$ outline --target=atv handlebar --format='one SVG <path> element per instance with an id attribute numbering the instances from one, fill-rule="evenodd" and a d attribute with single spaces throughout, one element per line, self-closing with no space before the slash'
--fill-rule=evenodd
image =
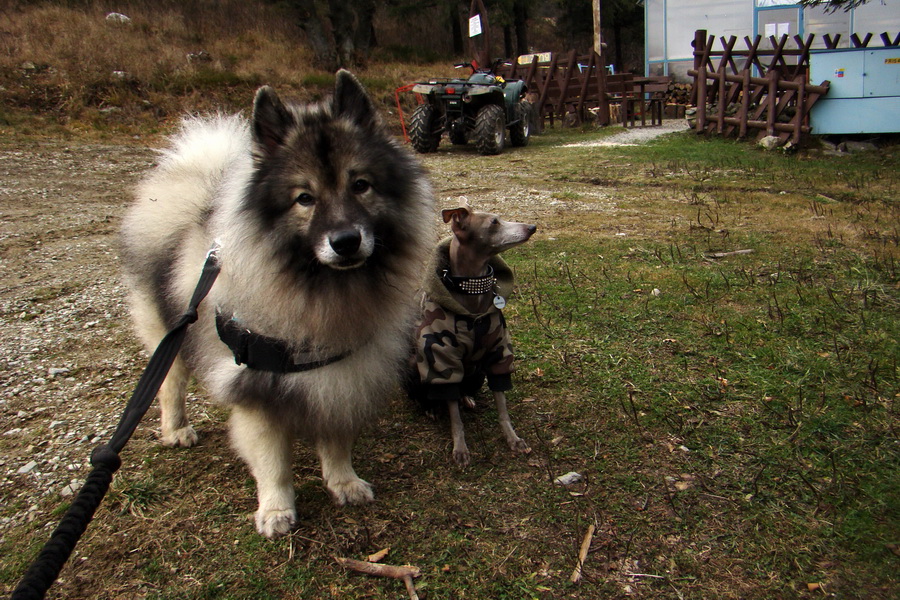
<path id="1" fill-rule="evenodd" d="M 502 65 L 508 65 L 512 64 L 501 58 L 495 60 L 489 68 L 478 67 L 477 64 L 465 62 L 467 63 L 459 63 L 454 65 L 455 68 L 463 68 L 467 67 L 470 68 L 473 74 L 477 72 L 496 74 L 498 67 Z"/>

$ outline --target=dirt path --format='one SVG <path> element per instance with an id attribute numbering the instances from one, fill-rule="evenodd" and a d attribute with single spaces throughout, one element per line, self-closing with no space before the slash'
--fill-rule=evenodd
<path id="1" fill-rule="evenodd" d="M 686 121 L 682 119 L 666 120 L 660 126 L 627 128 L 623 131 L 598 141 L 573 143 L 574 144 L 566 144 L 565 147 L 622 146 L 635 146 L 647 142 L 665 134 L 682 131 L 688 129 L 688 125 Z"/>

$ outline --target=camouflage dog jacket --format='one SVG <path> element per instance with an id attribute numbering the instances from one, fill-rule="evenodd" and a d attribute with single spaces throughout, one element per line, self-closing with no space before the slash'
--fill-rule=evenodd
<path id="1" fill-rule="evenodd" d="M 436 260 L 426 284 L 422 302 L 422 317 L 416 332 L 416 366 L 426 400 L 441 400 L 458 399 L 465 395 L 473 395 L 481 386 L 486 377 L 490 390 L 505 391 L 512 388 L 511 375 L 513 371 L 513 350 L 502 311 L 492 305 L 487 312 L 476 314 L 470 313 L 452 296 L 443 283 L 442 275 L 449 266 L 449 252 L 450 238 L 438 245 Z M 500 257 L 496 255 L 489 262 L 497 279 L 496 293 L 507 298 L 513 287 L 513 273 Z"/>

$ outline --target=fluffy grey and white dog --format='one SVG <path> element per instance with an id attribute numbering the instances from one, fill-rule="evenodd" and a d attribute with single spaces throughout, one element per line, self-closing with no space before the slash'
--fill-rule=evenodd
<path id="1" fill-rule="evenodd" d="M 317 449 L 325 485 L 338 504 L 372 501 L 372 487 L 356 475 L 350 458 L 354 441 L 381 401 L 394 387 L 409 349 L 409 333 L 415 314 L 414 298 L 433 244 L 434 199 L 421 167 L 387 132 L 366 92 L 349 72 L 337 74 L 334 98 L 321 104 L 303 105 L 282 102 L 270 87 L 258 90 L 251 120 L 230 116 L 188 119 L 137 191 L 137 201 L 124 218 L 122 255 L 136 331 L 152 350 L 186 307 L 209 249 L 217 242 L 221 272 L 160 392 L 162 444 L 189 447 L 198 439 L 185 414 L 185 387 L 193 372 L 213 397 L 231 407 L 231 441 L 256 478 L 259 504 L 255 526 L 266 538 L 287 534 L 296 522 L 291 445 L 298 436 Z"/>

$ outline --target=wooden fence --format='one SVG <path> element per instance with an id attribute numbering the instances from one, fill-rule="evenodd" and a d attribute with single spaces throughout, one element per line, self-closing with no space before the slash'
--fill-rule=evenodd
<path id="1" fill-rule="evenodd" d="M 608 77 L 604 61 L 595 51 L 587 56 L 579 56 L 573 50 L 566 54 L 551 53 L 549 62 L 541 60 L 542 56 L 534 55 L 529 63 L 523 65 L 515 61 L 498 69 L 501 75 L 509 79 L 521 79 L 526 83 L 531 101 L 535 106 L 542 125 L 546 119 L 552 127 L 556 119 L 564 122 L 567 114 L 574 113 L 577 123 L 586 120 L 589 108 L 596 108 L 601 125 L 609 125 L 609 99 L 607 93 Z"/>
<path id="2" fill-rule="evenodd" d="M 801 136 L 810 132 L 808 113 L 818 98 L 828 92 L 829 81 L 814 86 L 808 82 L 809 52 L 815 35 L 810 34 L 805 40 L 799 36 L 770 37 L 771 48 L 761 48 L 762 36 L 744 38 L 746 50 L 735 50 L 737 37 L 721 38 L 722 50 L 713 50 L 715 38 L 704 30 L 696 30 L 694 45 L 694 68 L 687 73 L 694 78 L 693 96 L 697 108 L 695 128 L 699 132 L 713 132 L 726 136 L 746 137 L 751 129 L 756 131 L 757 137 L 774 136 L 799 144 Z"/>
<path id="3" fill-rule="evenodd" d="M 695 128 L 699 132 L 714 132 L 727 136 L 745 137 L 750 129 L 756 130 L 757 137 L 778 136 L 784 141 L 799 142 L 802 135 L 810 132 L 808 115 L 813 103 L 828 91 L 829 81 L 814 86 L 808 79 L 810 51 L 815 35 L 776 38 L 770 35 L 768 47 L 761 47 L 763 36 L 744 37 L 746 49 L 736 50 L 737 37 L 720 38 L 721 50 L 714 50 L 715 38 L 704 30 L 696 30 L 694 44 L 694 68 L 688 72 L 694 79 L 692 101 L 697 107 Z M 867 48 L 874 35 L 870 33 L 863 38 L 854 33 L 849 40 L 855 48 Z M 900 34 L 890 35 L 886 32 L 879 35 L 884 46 L 900 46 Z M 841 36 L 824 34 L 822 38 L 827 49 L 837 49 Z"/>
<path id="4" fill-rule="evenodd" d="M 598 124 L 607 125 L 614 121 L 635 126 L 639 117 L 644 125 L 649 116 L 652 124 L 659 124 L 662 114 L 660 91 L 667 87 L 669 78 L 637 78 L 631 73 L 608 75 L 604 59 L 595 52 L 581 57 L 574 50 L 565 54 L 551 53 L 549 59 L 536 55 L 526 64 L 513 63 L 499 68 L 499 74 L 506 78 L 522 79 L 527 85 L 531 99 L 537 110 L 541 126 L 547 120 L 552 127 L 557 120 L 567 125 L 577 125 L 589 119 L 589 112 L 595 114 Z"/>

